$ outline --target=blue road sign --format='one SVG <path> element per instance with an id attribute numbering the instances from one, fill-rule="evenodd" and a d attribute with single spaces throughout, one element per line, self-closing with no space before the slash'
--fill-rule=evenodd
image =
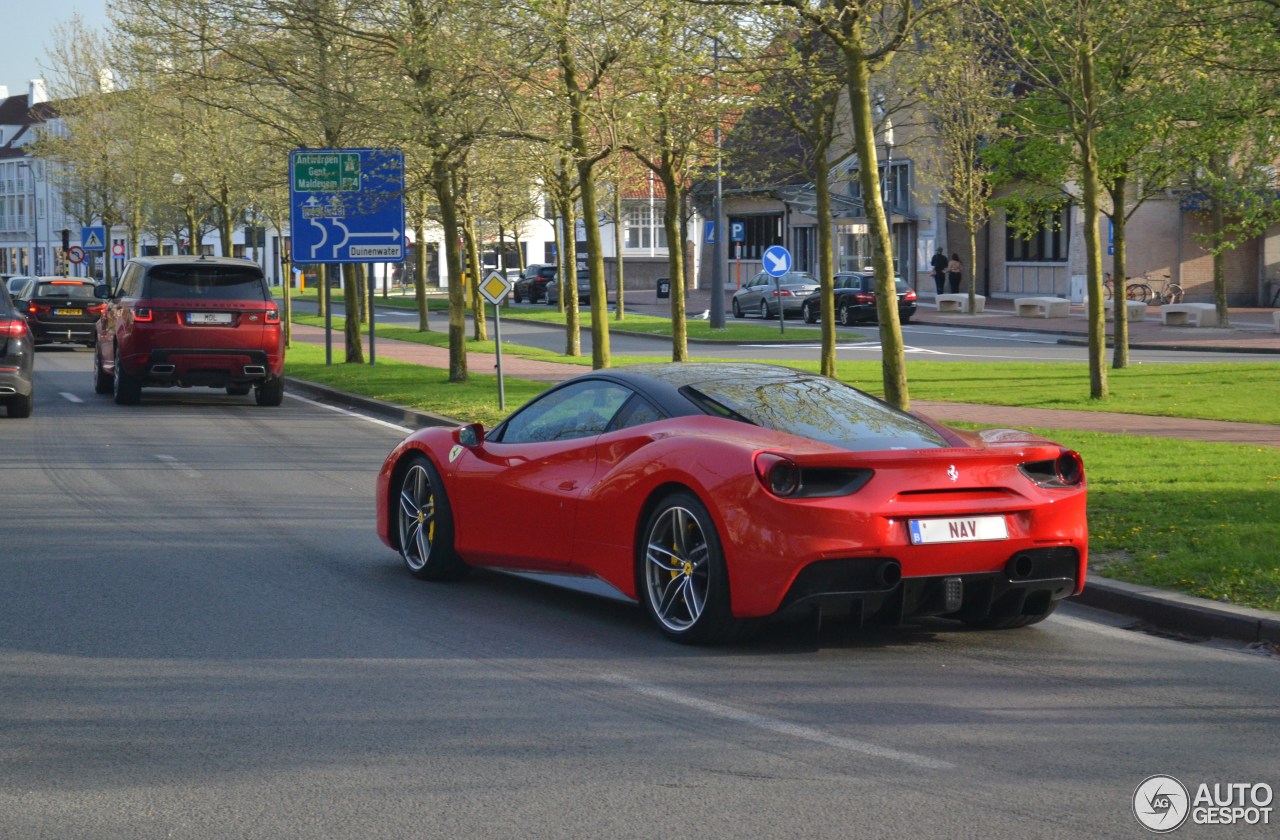
<path id="1" fill-rule="evenodd" d="M 780 245 L 773 245 L 765 250 L 763 256 L 764 271 L 773 277 L 781 277 L 790 271 L 792 264 L 792 258 L 790 252 L 784 247 Z"/>
<path id="2" fill-rule="evenodd" d="M 292 258 L 295 263 L 329 263 L 404 262 L 404 160 L 400 149 L 360 149 L 293 150 L 290 154 L 290 187 Z"/>
<path id="3" fill-rule="evenodd" d="M 716 230 L 716 222 L 713 220 L 707 220 L 705 223 L 705 233 L 704 240 L 705 244 L 715 244 L 716 240 L 715 234 Z"/>
<path id="4" fill-rule="evenodd" d="M 86 251 L 104 251 L 106 248 L 106 230 L 105 226 L 90 226 L 82 228 L 81 235 L 81 247 Z"/>
<path id="5" fill-rule="evenodd" d="M 745 241 L 745 222 L 739 221 L 730 221 L 730 237 L 731 241 L 740 243 Z"/>

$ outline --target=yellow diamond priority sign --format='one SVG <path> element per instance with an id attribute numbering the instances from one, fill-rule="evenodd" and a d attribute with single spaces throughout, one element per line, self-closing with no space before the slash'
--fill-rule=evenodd
<path id="1" fill-rule="evenodd" d="M 484 277 L 479 286 L 479 291 L 484 298 L 496 306 L 500 304 L 509 292 L 511 288 L 509 281 L 496 270 L 490 270 Z"/>

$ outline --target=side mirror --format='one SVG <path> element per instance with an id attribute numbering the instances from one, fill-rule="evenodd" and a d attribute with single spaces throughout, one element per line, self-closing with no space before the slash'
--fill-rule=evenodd
<path id="1" fill-rule="evenodd" d="M 105 284 L 95 285 L 95 297 L 99 299 L 108 299 L 110 296 L 110 287 Z"/>
<path id="2" fill-rule="evenodd" d="M 485 433 L 483 424 L 477 422 L 462 426 L 455 433 L 455 438 L 457 442 L 463 446 L 470 448 L 477 448 L 483 444 L 485 437 Z"/>

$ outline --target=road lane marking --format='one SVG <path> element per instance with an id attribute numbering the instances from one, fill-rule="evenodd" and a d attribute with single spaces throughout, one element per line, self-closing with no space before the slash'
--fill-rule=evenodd
<path id="1" fill-rule="evenodd" d="M 920 768 L 939 770 L 954 769 L 954 765 L 945 761 L 881 746 L 869 742 L 834 735 L 815 728 L 745 711 L 704 699 L 632 680 L 622 675 L 606 674 L 601 679 L 644 696 L 687 707 L 704 713 L 789 737 L 812 742 L 837 749 L 903 763 Z"/>
<path id="2" fill-rule="evenodd" d="M 60 394 L 63 398 L 72 403 L 83 403 L 84 401 L 76 395 L 72 393 L 68 392 L 60 392 Z"/>
<path id="3" fill-rule="evenodd" d="M 169 455 L 157 454 L 155 457 L 164 465 L 184 475 L 189 478 L 196 479 L 201 478 L 201 473 L 173 456 Z"/>
<path id="4" fill-rule="evenodd" d="M 416 430 L 411 428 L 362 414 L 340 407 L 327 404 L 287 392 L 286 396 L 290 398 L 338 413 L 379 425 L 408 434 Z"/>

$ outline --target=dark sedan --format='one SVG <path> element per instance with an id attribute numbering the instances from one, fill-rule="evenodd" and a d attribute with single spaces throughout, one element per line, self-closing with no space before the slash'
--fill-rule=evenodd
<path id="1" fill-rule="evenodd" d="M 513 284 L 512 297 L 517 304 L 526 301 L 536 303 L 547 298 L 547 286 L 555 281 L 558 271 L 557 266 L 550 264 L 532 264 L 527 267 L 522 277 Z"/>
<path id="2" fill-rule="evenodd" d="M 64 277 L 39 277 L 26 291 L 18 304 L 20 308 L 24 307 L 29 327 L 36 343 L 41 344 L 56 342 L 77 343 L 92 348 L 96 340 L 96 324 L 104 309 L 104 302 L 96 294 L 94 280 Z"/>
<path id="3" fill-rule="evenodd" d="M 577 273 L 577 288 L 579 305 L 589 305 L 591 292 L 590 277 L 589 271 L 580 269 Z M 550 305 L 557 305 L 559 301 L 559 292 L 558 283 L 553 280 L 545 286 L 546 302 Z"/>
<path id="4" fill-rule="evenodd" d="M 20 418 L 30 416 L 33 406 L 33 341 L 26 319 L 11 303 L 7 293 L 0 293 L 0 401 L 5 404 L 8 416 Z"/>
<path id="5" fill-rule="evenodd" d="M 836 322 L 848 326 L 860 322 L 877 320 L 874 274 L 842 273 L 834 276 L 834 297 Z M 908 324 L 917 309 L 917 294 L 900 277 L 895 279 L 900 324 Z M 801 313 L 805 323 L 817 323 L 821 312 L 821 293 L 819 289 L 806 297 L 801 305 Z"/>

